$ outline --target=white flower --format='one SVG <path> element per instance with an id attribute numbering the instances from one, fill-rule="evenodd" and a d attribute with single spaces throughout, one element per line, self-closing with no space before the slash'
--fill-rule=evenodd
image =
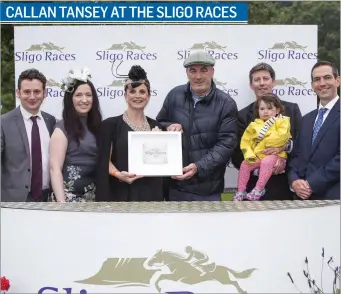
<path id="1" fill-rule="evenodd" d="M 86 82 L 91 78 L 91 74 L 89 69 L 86 67 L 82 68 L 84 69 L 71 70 L 69 73 L 69 77 L 72 79 L 80 81 Z"/>
<path id="2" fill-rule="evenodd" d="M 71 69 L 68 74 L 68 75 L 69 76 L 62 80 L 62 85 L 61 87 L 63 91 L 67 91 L 72 92 L 74 86 L 77 81 L 81 81 L 86 82 L 90 80 L 91 78 L 91 74 L 90 70 L 86 67 L 82 68 L 84 69 Z"/>

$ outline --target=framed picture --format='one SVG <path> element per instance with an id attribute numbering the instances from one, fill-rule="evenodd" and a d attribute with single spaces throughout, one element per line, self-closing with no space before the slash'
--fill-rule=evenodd
<path id="1" fill-rule="evenodd" d="M 132 131 L 128 133 L 128 172 L 131 173 L 142 176 L 171 176 L 182 175 L 183 164 L 182 161 L 182 136 L 181 132 L 138 132 Z"/>

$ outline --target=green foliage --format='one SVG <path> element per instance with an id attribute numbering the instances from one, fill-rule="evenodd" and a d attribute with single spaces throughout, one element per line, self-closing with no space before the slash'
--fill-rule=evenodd
<path id="1" fill-rule="evenodd" d="M 249 21 L 248 23 L 253 25 L 270 24 L 281 24 L 281 22 L 277 21 L 278 17 L 279 16 L 281 12 L 280 10 L 280 6 L 278 2 L 251 2 L 253 3 L 249 3 Z"/>
<path id="2" fill-rule="evenodd" d="M 340 5 L 338 1 L 332 2 L 325 1 L 313 2 L 285 2 L 255 2 L 249 3 L 249 24 L 307 24 L 318 24 L 318 45 L 319 43 L 318 53 L 319 59 L 331 61 L 338 66 L 340 65 Z M 1 86 L 2 114 L 7 112 L 15 107 L 15 100 L 14 87 L 15 83 L 14 76 L 14 34 L 13 25 L 1 25 Z"/>
<path id="3" fill-rule="evenodd" d="M 330 61 L 340 66 L 340 4 L 337 2 L 324 2 L 294 2 L 290 7 L 282 8 L 280 20 L 281 24 L 305 24 L 309 25 L 314 24 L 318 24 L 318 41 L 319 47 L 318 53 L 319 59 Z"/>
<path id="4" fill-rule="evenodd" d="M 13 25 L 2 25 L 1 28 L 1 95 L 2 113 L 5 113 L 11 110 L 15 107 L 15 95 L 14 91 L 15 87 L 14 62 L 14 34 Z"/>

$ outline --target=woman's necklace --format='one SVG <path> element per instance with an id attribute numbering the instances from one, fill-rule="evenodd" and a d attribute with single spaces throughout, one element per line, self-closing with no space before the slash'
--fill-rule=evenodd
<path id="1" fill-rule="evenodd" d="M 135 125 L 135 124 L 130 121 L 126 111 L 123 115 L 123 120 L 127 123 L 129 127 L 135 131 L 151 131 L 151 129 L 146 117 L 145 115 L 144 117 L 144 122 L 142 126 Z"/>

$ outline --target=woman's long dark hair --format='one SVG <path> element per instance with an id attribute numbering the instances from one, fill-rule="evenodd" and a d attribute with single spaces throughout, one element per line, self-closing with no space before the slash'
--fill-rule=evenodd
<path id="1" fill-rule="evenodd" d="M 64 122 L 64 126 L 66 131 L 68 135 L 76 141 L 79 146 L 80 141 L 84 136 L 85 130 L 80 120 L 80 117 L 77 113 L 73 104 L 73 96 L 75 92 L 80 85 L 87 84 L 89 85 L 91 89 L 93 102 L 92 103 L 92 107 L 87 115 L 87 126 L 90 132 L 92 132 L 96 137 L 102 118 L 99 102 L 98 96 L 95 88 L 91 81 L 86 82 L 81 81 L 77 81 L 72 92 L 65 92 L 63 103 L 64 107 L 62 115 Z"/>

